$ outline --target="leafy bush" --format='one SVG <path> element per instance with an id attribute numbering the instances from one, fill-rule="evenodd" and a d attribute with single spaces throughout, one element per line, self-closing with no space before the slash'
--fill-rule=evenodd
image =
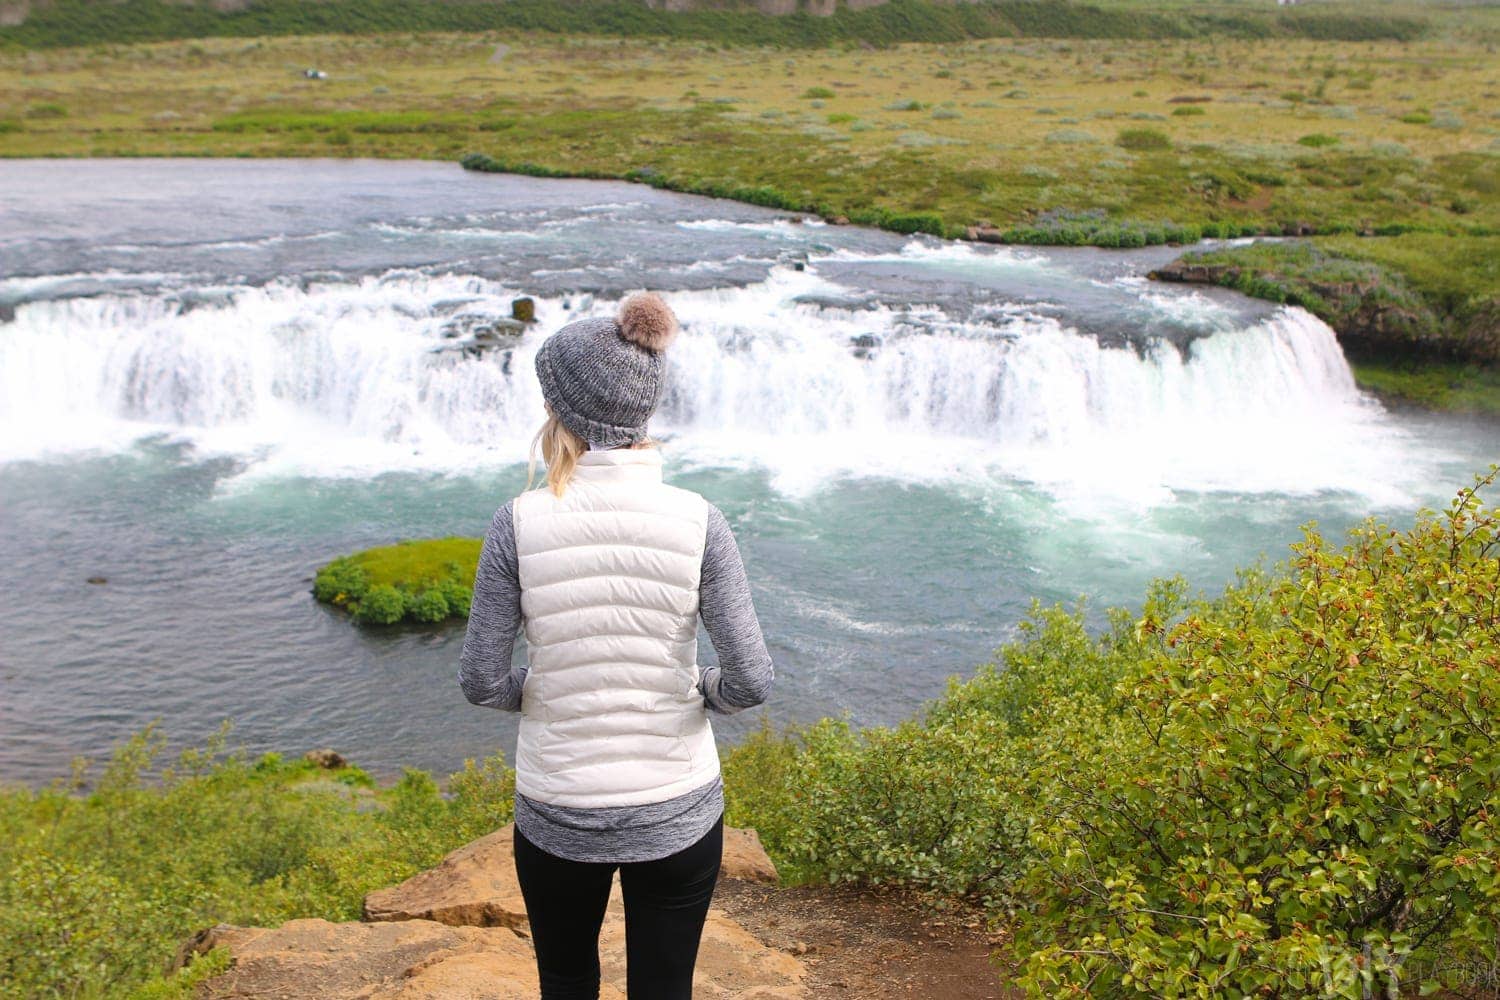
<path id="1" fill-rule="evenodd" d="M 1393 976 L 1425 992 L 1452 983 L 1467 963 L 1492 963 L 1500 916 L 1500 757 L 1492 721 L 1500 696 L 1500 517 L 1479 503 L 1477 489 L 1464 491 L 1444 514 L 1421 513 L 1407 533 L 1367 521 L 1340 549 L 1309 528 L 1283 568 L 1246 571 L 1218 600 L 1188 600 L 1180 580 L 1154 583 L 1139 614 L 1111 611 L 1109 630 L 1094 637 L 1082 611 L 1036 609 L 996 664 L 951 688 L 918 722 L 860 732 L 830 720 L 778 737 L 764 730 L 730 753 L 724 764 L 731 822 L 755 825 L 792 879 L 894 883 L 946 895 L 966 894 L 1013 920 L 1023 985 L 1036 996 L 1361 996 L 1361 989 L 1384 990 Z"/>
<path id="2" fill-rule="evenodd" d="M 68 110 L 64 105 L 54 102 L 45 102 L 30 106 L 26 112 L 26 117 L 35 120 L 61 119 L 68 117 Z"/>
<path id="3" fill-rule="evenodd" d="M 816 99 L 823 100 L 833 98 L 837 95 L 832 89 L 820 86 L 815 86 L 809 88 L 801 95 L 803 99 Z"/>
<path id="4" fill-rule="evenodd" d="M 1206 114 L 1205 109 L 1199 105 L 1181 105 L 1174 108 L 1171 114 L 1174 116 L 1201 116 Z"/>
<path id="5" fill-rule="evenodd" d="M 352 612 L 357 621 L 378 624 L 392 624 L 401 620 L 406 614 L 406 596 L 392 584 L 379 584 L 369 588 L 357 602 L 350 605 Z"/>
<path id="6" fill-rule="evenodd" d="M 1170 139 L 1166 134 L 1157 130 L 1148 128 L 1130 128 L 1119 131 L 1115 144 L 1123 148 L 1134 150 L 1165 150 L 1173 148 Z"/>
<path id="7" fill-rule="evenodd" d="M 1424 992 L 1445 985 L 1434 961 L 1443 953 L 1492 957 L 1500 912 L 1500 769 L 1492 714 L 1500 701 L 1500 519 L 1467 490 L 1441 515 L 1423 514 L 1406 534 L 1369 521 L 1337 550 L 1309 528 L 1283 576 L 1248 575 L 1214 604 L 1195 608 L 1177 625 L 1146 615 L 1137 628 L 1166 642 L 1123 675 L 1113 730 L 1083 761 L 1064 743 L 1036 761 L 1052 777 L 1056 792 L 1032 839 L 1041 856 L 1022 888 L 1035 905 L 1022 921 L 1034 947 L 1025 980 L 1039 990 L 1279 996 L 1342 995 L 1400 987 L 1409 962 Z"/>
<path id="8" fill-rule="evenodd" d="M 203 747 L 184 750 L 170 767 L 156 768 L 166 740 L 153 724 L 122 744 L 99 774 L 80 761 L 72 778 L 39 790 L 9 788 L 0 792 L 0 995 L 34 998 L 90 996 L 148 998 L 185 997 L 193 981 L 224 968 L 223 953 L 198 959 L 187 973 L 164 981 L 158 972 L 188 935 L 217 922 L 267 925 L 298 917 L 356 920 L 363 896 L 433 864 L 443 854 L 510 821 L 514 776 L 499 757 L 466 766 L 448 779 L 446 798 L 430 778 L 416 771 L 390 790 L 369 791 L 370 778 L 356 767 L 340 770 L 336 781 L 304 760 L 286 763 L 274 754 L 251 761 L 239 752 L 225 753 L 227 724 Z"/>
<path id="9" fill-rule="evenodd" d="M 448 602 L 443 592 L 437 588 L 430 588 L 423 591 L 408 602 L 405 611 L 408 616 L 417 621 L 430 623 L 444 620 L 449 614 Z"/>

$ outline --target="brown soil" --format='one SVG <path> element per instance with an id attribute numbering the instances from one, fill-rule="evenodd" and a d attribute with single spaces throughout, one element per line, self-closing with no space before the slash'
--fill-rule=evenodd
<path id="1" fill-rule="evenodd" d="M 1010 970 L 990 956 L 1000 942 L 986 932 L 983 917 L 978 912 L 958 911 L 935 916 L 911 896 L 868 889 L 816 886 L 780 888 L 723 878 L 716 891 L 714 904 L 769 946 L 803 957 L 809 973 L 804 981 L 808 1000 L 859 998 L 871 1000 L 996 1000 L 1024 995 L 1006 985 Z"/>

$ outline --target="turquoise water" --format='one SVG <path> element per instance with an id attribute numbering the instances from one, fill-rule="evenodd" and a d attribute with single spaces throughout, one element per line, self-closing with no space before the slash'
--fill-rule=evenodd
<path id="1" fill-rule="evenodd" d="M 858 724 L 898 722 L 993 654 L 1035 600 L 1133 606 L 1152 577 L 1177 573 L 1212 591 L 1263 553 L 1276 560 L 1309 519 L 1335 533 L 1370 512 L 1405 524 L 1419 505 L 1440 504 L 1498 453 L 1494 426 L 1385 410 L 1356 391 L 1330 331 L 1312 317 L 1222 292 L 1154 286 L 1141 275 L 1174 251 L 1015 251 L 794 222 L 785 214 L 620 184 L 474 176 L 439 164 L 96 161 L 0 164 L 0 610 L 0 779 L 40 781 L 65 773 L 72 755 L 98 755 L 153 718 L 177 745 L 204 738 L 225 717 L 251 752 L 333 746 L 383 775 L 409 764 L 442 772 L 514 744 L 514 717 L 467 705 L 454 679 L 462 627 L 358 629 L 307 593 L 316 567 L 337 554 L 403 537 L 481 533 L 495 508 L 523 488 L 527 445 L 541 413 L 529 360 L 541 338 L 570 316 L 607 311 L 631 287 L 662 289 L 685 323 L 657 427 L 673 482 L 701 491 L 725 510 L 740 540 L 779 677 L 767 706 L 715 724 L 726 744 L 767 718 L 775 725 L 845 713 Z M 509 348 L 477 358 L 443 350 L 453 329 L 504 313 L 521 292 L 537 297 L 539 325 Z"/>

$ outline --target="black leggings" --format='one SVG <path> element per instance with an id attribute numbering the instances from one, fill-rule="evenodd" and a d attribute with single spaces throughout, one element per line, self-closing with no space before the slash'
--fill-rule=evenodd
<path id="1" fill-rule="evenodd" d="M 690 1000 L 698 946 L 721 864 L 723 820 L 722 814 L 712 829 L 693 845 L 659 860 L 618 864 L 570 861 L 545 852 L 515 829 L 514 853 L 517 875 L 526 906 L 537 959 L 542 1000 L 597 1000 L 600 981 L 598 940 L 615 869 L 619 868 L 625 913 L 627 986 L 629 1000 Z"/>

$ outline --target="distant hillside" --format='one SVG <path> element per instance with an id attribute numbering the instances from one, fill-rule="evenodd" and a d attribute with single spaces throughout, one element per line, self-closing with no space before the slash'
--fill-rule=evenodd
<path id="1" fill-rule="evenodd" d="M 1105 7 L 1059 0 L 980 0 L 941 4 L 930 0 L 448 0 L 439 3 L 414 0 L 17 0 L 0 0 L 0 45 L 29 48 L 203 37 L 442 31 L 535 30 L 577 34 L 687 38 L 746 45 L 820 46 L 851 42 L 879 46 L 907 42 L 943 42 L 996 37 L 1126 38 L 1189 38 L 1211 36 L 1254 38 L 1298 37 L 1332 40 L 1410 40 L 1425 34 L 1430 25 L 1421 14 L 1368 12 L 1369 8 L 1235 4 L 1210 7 L 1112 3 Z"/>

